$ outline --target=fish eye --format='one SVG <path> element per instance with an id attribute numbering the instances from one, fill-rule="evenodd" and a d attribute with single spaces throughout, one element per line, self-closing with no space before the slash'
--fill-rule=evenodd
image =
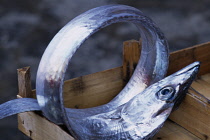
<path id="1" fill-rule="evenodd" d="M 162 100 L 163 101 L 168 101 L 174 96 L 175 90 L 173 87 L 169 86 L 167 87 L 165 87 L 160 90 L 157 94 L 158 99 Z"/>

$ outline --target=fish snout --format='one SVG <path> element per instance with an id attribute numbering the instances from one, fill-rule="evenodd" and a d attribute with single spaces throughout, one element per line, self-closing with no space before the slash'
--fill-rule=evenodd
<path id="1" fill-rule="evenodd" d="M 174 105 L 173 110 L 176 110 L 184 99 L 185 95 L 186 95 L 187 91 L 194 80 L 195 79 L 200 67 L 200 62 L 195 62 L 191 64 L 181 70 L 177 76 L 180 76 L 181 78 L 179 85 L 178 84 L 177 89 L 178 91 L 177 96 L 174 101 Z"/>

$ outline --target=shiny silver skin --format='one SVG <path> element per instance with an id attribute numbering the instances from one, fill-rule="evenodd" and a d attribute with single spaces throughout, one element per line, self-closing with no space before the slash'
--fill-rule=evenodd
<path id="1" fill-rule="evenodd" d="M 151 19 L 144 15 L 142 12 L 135 8 L 123 5 L 106 5 L 108 6 L 103 6 L 92 9 L 76 17 L 60 30 L 52 40 L 45 51 L 42 58 L 38 69 L 36 82 L 37 96 L 38 102 L 44 114 L 48 119 L 57 124 L 63 124 L 64 122 L 68 122 L 68 118 L 65 114 L 65 108 L 63 102 L 63 80 L 69 61 L 75 52 L 88 37 L 97 31 L 113 23 L 120 22 L 129 22 L 136 25 L 141 35 L 142 43 L 142 51 L 140 60 L 137 65 L 134 73 L 130 80 L 123 90 L 109 103 L 98 107 L 78 110 L 73 109 L 69 109 L 69 111 L 74 113 L 69 115 L 75 116 L 74 111 L 78 115 L 89 116 L 112 110 L 127 102 L 140 92 L 144 90 L 147 86 L 160 80 L 165 76 L 168 66 L 168 49 L 167 42 L 162 32 L 156 26 Z"/>
<path id="2" fill-rule="evenodd" d="M 178 106 L 181 102 L 186 94 L 187 91 L 194 79 L 198 71 L 200 64 L 199 62 L 194 62 L 194 63 L 173 74 L 154 84 L 145 89 L 142 93 L 135 96 L 131 100 L 115 109 L 111 111 L 87 117 L 84 117 L 79 119 L 70 117 L 71 115 L 67 113 L 69 117 L 68 119 L 70 124 L 72 133 L 76 139 L 81 140 L 143 140 L 147 140 L 153 137 L 159 130 L 161 128 L 173 109 L 174 105 Z"/>

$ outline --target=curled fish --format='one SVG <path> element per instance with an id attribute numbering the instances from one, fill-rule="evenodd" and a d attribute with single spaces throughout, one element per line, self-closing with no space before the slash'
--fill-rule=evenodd
<path id="1" fill-rule="evenodd" d="M 37 99 L 39 106 L 34 106 L 30 111 L 41 109 L 44 115 L 50 120 L 57 124 L 61 124 L 65 123 L 64 109 L 62 94 L 62 88 L 65 71 L 71 58 L 79 46 L 91 35 L 97 31 L 113 23 L 120 22 L 129 22 L 136 25 L 142 38 L 142 44 L 141 61 L 137 65 L 135 72 L 126 86 L 110 103 L 102 106 L 79 111 L 80 115 L 93 115 L 111 110 L 127 102 L 137 94 L 145 89 L 149 85 L 161 79 L 165 76 L 168 66 L 168 47 L 167 42 L 163 34 L 150 18 L 149 18 L 137 9 L 129 6 L 121 5 L 108 5 L 95 8 L 88 11 L 75 18 L 59 31 L 48 46 L 41 60 L 37 74 L 36 86 L 37 92 Z M 20 105 L 25 103 L 19 103 L 19 109 L 13 110 L 11 114 L 18 113 L 29 110 L 26 105 L 25 107 Z M 13 102 L 18 103 L 18 101 L 28 103 L 27 99 L 18 99 Z"/>
<path id="2" fill-rule="evenodd" d="M 168 47 L 167 42 L 163 34 L 150 18 L 149 18 L 137 9 L 129 6 L 121 5 L 107 5 L 92 9 L 80 15 L 72 20 L 57 33 L 50 43 L 45 51 L 41 60 L 37 74 L 36 86 L 37 90 L 37 96 L 38 102 L 44 114 L 48 119 L 57 124 L 63 124 L 67 118 L 64 114 L 64 108 L 62 91 L 63 87 L 63 81 L 66 69 L 71 58 L 80 45 L 91 35 L 100 29 L 117 22 L 129 22 L 136 25 L 142 38 L 142 46 L 141 57 L 136 67 L 134 74 L 121 92 L 110 102 L 104 105 L 97 107 L 86 109 L 77 110 L 77 114 L 73 114 L 71 115 L 88 116 L 93 115 L 114 109 L 130 100 L 136 95 L 142 91 L 148 86 L 164 78 L 168 67 Z M 73 109 L 69 109 L 75 112 Z"/>
<path id="3" fill-rule="evenodd" d="M 48 119 L 57 124 L 65 124 L 73 135 L 78 139 L 148 139 L 154 135 L 161 127 L 175 105 L 179 105 L 185 94 L 183 94 L 190 85 L 194 77 L 197 72 L 199 63 L 197 62 L 170 76 L 162 80 L 166 73 L 168 66 L 168 49 L 167 42 L 162 32 L 156 26 L 151 19 L 146 16 L 139 10 L 129 6 L 121 5 L 108 5 L 95 8 L 88 11 L 75 18 L 59 31 L 48 46 L 41 60 L 37 74 L 36 88 L 37 90 L 37 99 L 28 99 L 26 98 L 13 100 L 0 105 L 0 118 L 26 111 L 41 110 Z M 142 40 L 142 47 L 141 58 L 137 65 L 134 73 L 130 80 L 123 90 L 111 101 L 104 105 L 97 107 L 85 109 L 77 109 L 65 108 L 63 102 L 62 89 L 63 81 L 66 69 L 71 58 L 80 45 L 91 35 L 100 29 L 116 22 L 129 22 L 135 24 L 139 30 Z"/>
<path id="4" fill-rule="evenodd" d="M 195 62 L 181 70 L 167 77 L 152 85 L 147 88 L 140 94 L 138 94 L 126 103 L 120 106 L 116 109 L 109 112 L 99 114 L 87 117 L 84 117 L 79 119 L 70 117 L 70 114 L 68 118 L 72 133 L 76 139 L 81 140 L 96 140 L 100 139 L 107 140 L 147 140 L 154 136 L 163 125 L 165 121 L 168 117 L 173 109 L 174 105 L 178 106 L 181 102 L 185 96 L 187 91 L 194 79 L 198 71 L 200 64 L 199 62 Z M 67 109 L 67 114 L 69 114 L 68 111 Z"/>

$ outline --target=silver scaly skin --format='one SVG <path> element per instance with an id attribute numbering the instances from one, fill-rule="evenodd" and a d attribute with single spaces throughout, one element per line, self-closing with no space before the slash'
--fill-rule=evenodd
<path id="1" fill-rule="evenodd" d="M 78 140 L 134 140 L 145 140 L 149 139 L 154 136 L 163 125 L 166 120 L 170 114 L 175 104 L 176 104 L 176 108 L 179 105 L 185 96 L 187 91 L 194 79 L 198 71 L 200 64 L 199 62 L 195 62 L 181 70 L 146 88 L 142 93 L 137 95 L 128 102 L 121 106 L 116 109 L 106 113 L 103 113 L 80 119 L 74 118 L 69 117 L 69 121 L 73 132 Z"/>

